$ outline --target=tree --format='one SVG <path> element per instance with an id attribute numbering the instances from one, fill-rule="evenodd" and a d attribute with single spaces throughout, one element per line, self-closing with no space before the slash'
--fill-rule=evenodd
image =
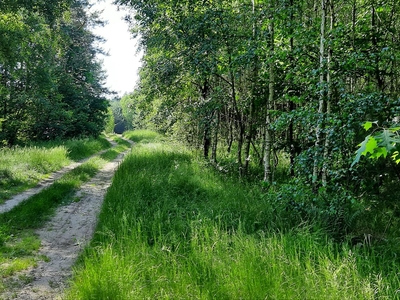
<path id="1" fill-rule="evenodd" d="M 139 112 L 148 111 L 151 120 L 164 132 L 179 134 L 181 138 L 202 149 L 203 157 L 219 165 L 222 157 L 233 155 L 240 176 L 260 172 L 260 180 L 272 183 L 278 151 L 289 152 L 291 176 L 296 176 L 312 186 L 317 194 L 321 186 L 329 190 L 345 184 L 348 189 L 357 188 L 356 180 L 366 181 L 368 176 L 360 164 L 350 167 L 355 146 L 365 138 L 359 126 L 361 120 L 376 119 L 383 127 L 399 114 L 399 69 L 398 12 L 399 4 L 393 0 L 349 1 L 335 0 L 304 1 L 282 0 L 255 1 L 166 1 L 162 0 L 142 1 L 129 1 L 119 0 L 118 4 L 132 6 L 136 13 L 131 19 L 132 25 L 142 38 L 142 45 L 146 51 L 139 92 L 141 106 L 134 105 Z"/>
<path id="2" fill-rule="evenodd" d="M 30 2 L 22 1 L 0 3 L 0 117 L 2 121 L 0 140 L 4 144 L 11 145 L 33 139 L 50 139 L 82 135 L 97 135 L 104 129 L 107 107 L 107 103 L 104 95 L 107 91 L 103 87 L 104 74 L 100 65 L 96 60 L 95 55 L 99 50 L 94 45 L 98 38 L 91 34 L 89 28 L 99 21 L 87 15 L 85 8 L 89 5 L 86 1 L 49 1 Z"/>

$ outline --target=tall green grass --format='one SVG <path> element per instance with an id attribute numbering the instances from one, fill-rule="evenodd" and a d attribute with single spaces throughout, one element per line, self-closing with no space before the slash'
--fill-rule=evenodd
<path id="1" fill-rule="evenodd" d="M 48 174 L 61 168 L 69 164 L 71 161 L 68 157 L 67 149 L 63 146 L 58 146 L 50 149 L 34 147 L 9 149 L 0 149 L 0 204 L 4 202 L 4 200 L 17 193 L 35 185 Z"/>
<path id="2" fill-rule="evenodd" d="M 46 142 L 38 143 L 34 144 L 38 147 L 45 148 L 47 149 L 59 146 L 64 146 L 67 150 L 68 158 L 74 161 L 77 161 L 88 157 L 100 151 L 108 148 L 111 146 L 109 141 L 103 136 L 99 136 L 98 138 L 91 137 L 83 138 L 78 138 L 66 140 L 58 140 Z M 113 136 L 111 134 L 111 139 Z"/>
<path id="3" fill-rule="evenodd" d="M 105 200 L 94 239 L 81 258 L 66 296 L 67 299 L 396 299 L 399 280 L 395 264 L 381 271 L 377 254 L 372 251 L 352 248 L 334 243 L 322 232 L 309 225 L 301 225 L 288 229 L 278 224 L 277 212 L 266 195 L 262 194 L 259 188 L 248 184 L 239 184 L 228 177 L 223 177 L 193 158 L 187 150 L 151 142 L 146 138 L 146 144 L 138 144 L 117 171 Z M 132 139 L 139 138 L 130 133 Z"/>
<path id="4" fill-rule="evenodd" d="M 123 136 L 133 141 L 138 143 L 141 142 L 141 143 L 152 142 L 158 141 L 163 139 L 163 136 L 153 131 L 149 130 L 137 130 L 133 131 L 127 131 L 123 133 Z"/>
<path id="5" fill-rule="evenodd" d="M 110 143 L 103 137 L 97 139 L 91 138 L 70 140 L 59 142 L 54 141 L 50 142 L 37 144 L 33 146 L 9 148 L 0 148 L 0 204 L 13 195 L 34 186 L 41 180 L 51 173 L 58 170 L 74 161 L 85 158 L 99 151 L 110 147 Z"/>

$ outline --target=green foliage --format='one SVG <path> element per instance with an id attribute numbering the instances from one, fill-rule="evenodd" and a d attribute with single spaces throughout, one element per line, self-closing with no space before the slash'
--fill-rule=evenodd
<path id="1" fill-rule="evenodd" d="M 48 140 L 66 137 L 89 136 L 98 136 L 104 128 L 107 106 L 107 102 L 103 95 L 108 91 L 102 87 L 104 75 L 94 55 L 99 51 L 95 46 L 97 39 L 89 30 L 89 24 L 96 24 L 96 20 L 88 16 L 85 10 L 87 2 L 67 0 L 48 3 L 36 1 L 34 6 L 22 1 L 8 6 L 0 5 L 0 117 L 1 121 L 0 138 L 1 144 L 13 145 L 32 140 Z"/>
<path id="2" fill-rule="evenodd" d="M 400 127 L 396 127 L 384 128 L 378 126 L 377 122 L 365 122 L 363 126 L 367 132 L 375 123 L 376 127 L 372 134 L 368 135 L 362 143 L 358 145 L 359 149 L 357 150 L 357 154 L 351 166 L 352 167 L 359 162 L 361 156 L 367 156 L 371 159 L 377 159 L 381 157 L 386 158 L 388 153 L 397 165 L 400 161 L 397 157 L 399 153 L 397 149 L 398 144 L 400 144 L 400 139 L 399 135 Z"/>
<path id="3" fill-rule="evenodd" d="M 121 100 L 122 111 L 132 128 L 149 128 L 171 135 L 202 151 L 204 156 L 217 164 L 232 156 L 236 161 L 230 164 L 240 176 L 253 174 L 250 169 L 257 169 L 262 177 L 267 164 L 263 161 L 270 151 L 266 149 L 266 132 L 271 136 L 272 153 L 287 153 L 290 161 L 289 174 L 304 183 L 313 183 L 315 193 L 322 186 L 335 190 L 348 189 L 350 194 L 355 193 L 363 194 L 369 186 L 375 185 L 372 178 L 387 174 L 391 181 L 400 178 L 396 170 L 388 171 L 387 165 L 375 165 L 375 173 L 372 177 L 373 165 L 354 162 L 354 148 L 366 138 L 359 120 L 376 120 L 384 126 L 400 114 L 398 77 L 399 73 L 400 43 L 391 38 L 399 30 L 398 2 L 384 0 L 378 3 L 331 1 L 324 6 L 306 1 L 192 1 L 121 1 L 117 4 L 131 6 L 136 13 L 129 19 L 136 34 L 140 34 L 142 45 L 146 50 L 137 91 Z M 393 156 L 398 159 L 397 149 L 390 149 L 396 133 L 389 130 L 366 139 L 356 157 L 357 162 L 366 154 L 371 157 Z M 373 123 L 367 123 L 364 128 L 371 130 Z M 321 33 L 321 24 L 325 25 L 325 32 Z M 270 165 L 273 169 L 274 163 L 271 158 Z"/>
<path id="4" fill-rule="evenodd" d="M 112 111 L 110 107 L 108 110 L 106 126 L 104 131 L 107 133 L 114 133 L 115 119 Z"/>
<path id="5" fill-rule="evenodd" d="M 144 95 L 139 88 L 132 93 L 133 94 L 122 96 L 120 103 L 123 116 L 126 121 L 128 130 L 137 129 L 143 129 L 151 126 L 151 113 L 146 113 L 146 100 Z"/>

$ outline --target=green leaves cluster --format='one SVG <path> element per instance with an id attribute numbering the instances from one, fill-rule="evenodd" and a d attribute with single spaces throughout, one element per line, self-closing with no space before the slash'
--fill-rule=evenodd
<path id="1" fill-rule="evenodd" d="M 104 122 L 107 111 L 107 103 L 104 95 L 107 91 L 103 86 L 104 74 L 95 56 L 99 50 L 96 45 L 99 38 L 90 33 L 90 27 L 99 22 L 87 14 L 88 1 L 59 0 L 57 1 L 8 1 L 0 3 L 0 118 L 2 122 L 0 130 L 0 143 L 6 145 L 11 145 L 28 140 L 39 140 L 78 136 L 98 135 L 104 129 Z"/>
<path id="2" fill-rule="evenodd" d="M 375 123 L 376 129 L 364 139 L 364 141 L 358 145 L 359 147 L 355 158 L 351 165 L 352 168 L 360 160 L 361 156 L 365 156 L 371 159 L 377 159 L 381 157 L 386 158 L 389 153 L 392 159 L 394 160 L 396 164 L 400 164 L 400 158 L 398 158 L 399 153 L 398 148 L 399 143 L 400 145 L 400 134 L 399 136 L 400 127 L 395 127 L 385 128 L 379 127 L 378 122 L 374 122 L 366 121 L 363 126 L 367 132 Z"/>

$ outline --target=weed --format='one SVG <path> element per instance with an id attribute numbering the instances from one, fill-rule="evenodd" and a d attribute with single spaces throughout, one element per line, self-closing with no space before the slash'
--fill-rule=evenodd
<path id="1" fill-rule="evenodd" d="M 18 280 L 24 285 L 26 285 L 32 282 L 33 282 L 34 278 L 31 276 L 27 275 L 23 274 L 25 275 L 20 275 L 18 276 Z"/>

